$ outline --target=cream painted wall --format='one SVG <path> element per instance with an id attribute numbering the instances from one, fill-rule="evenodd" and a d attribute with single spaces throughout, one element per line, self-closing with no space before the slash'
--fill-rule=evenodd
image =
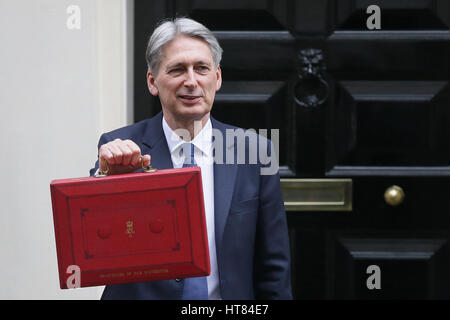
<path id="1" fill-rule="evenodd" d="M 126 27 L 132 24 L 132 0 L 0 0 L 0 106 L 1 110 L 0 125 L 0 192 L 1 196 L 0 217 L 0 299 L 99 299 L 103 287 L 63 290 L 59 289 L 57 262 L 49 184 L 54 179 L 87 176 L 97 156 L 96 144 L 101 133 L 132 122 L 131 90 L 132 85 L 131 37 L 127 35 L 132 29 Z M 71 4 L 80 7 L 81 29 L 70 30 L 66 27 L 70 15 L 65 11 Z"/>

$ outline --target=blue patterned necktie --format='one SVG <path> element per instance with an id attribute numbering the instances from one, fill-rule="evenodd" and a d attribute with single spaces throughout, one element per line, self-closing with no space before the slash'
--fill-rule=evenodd
<path id="1" fill-rule="evenodd" d="M 194 156 L 194 145 L 191 143 L 186 143 L 182 145 L 184 157 L 183 169 L 185 167 L 192 167 L 197 166 Z"/>
<path id="2" fill-rule="evenodd" d="M 182 298 L 184 300 L 208 300 L 208 295 L 207 282 L 206 277 L 197 277 L 193 278 L 188 278 L 184 279 L 184 286 Z M 190 167 L 197 166 L 194 156 L 194 146 L 191 142 L 183 145 L 184 161 L 183 167 Z"/>

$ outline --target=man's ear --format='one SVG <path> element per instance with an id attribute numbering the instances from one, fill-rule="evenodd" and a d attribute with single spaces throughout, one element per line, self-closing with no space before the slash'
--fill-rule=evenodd
<path id="1" fill-rule="evenodd" d="M 216 87 L 216 91 L 217 91 L 221 88 L 222 82 L 222 80 L 221 69 L 219 65 L 216 71 L 217 80 Z"/>
<path id="2" fill-rule="evenodd" d="M 156 84 L 156 79 L 151 71 L 148 71 L 147 74 L 147 82 L 150 93 L 154 96 L 157 96 L 159 92 L 158 88 Z"/>

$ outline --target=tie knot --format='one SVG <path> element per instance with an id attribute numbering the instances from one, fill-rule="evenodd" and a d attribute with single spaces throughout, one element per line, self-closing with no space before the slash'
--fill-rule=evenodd
<path id="1" fill-rule="evenodd" d="M 190 167 L 197 166 L 194 156 L 194 145 L 191 143 L 184 143 L 183 146 L 184 162 L 183 167 Z"/>

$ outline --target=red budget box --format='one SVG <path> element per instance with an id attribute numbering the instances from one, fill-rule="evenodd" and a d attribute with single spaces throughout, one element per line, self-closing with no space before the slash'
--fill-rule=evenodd
<path id="1" fill-rule="evenodd" d="M 189 168 L 160 170 L 152 173 L 136 173 L 98 177 L 93 177 L 55 180 L 50 183 L 60 283 L 62 290 L 72 286 L 73 273 L 78 271 L 80 287 L 203 276 L 210 275 L 209 255 L 200 167 Z"/>

